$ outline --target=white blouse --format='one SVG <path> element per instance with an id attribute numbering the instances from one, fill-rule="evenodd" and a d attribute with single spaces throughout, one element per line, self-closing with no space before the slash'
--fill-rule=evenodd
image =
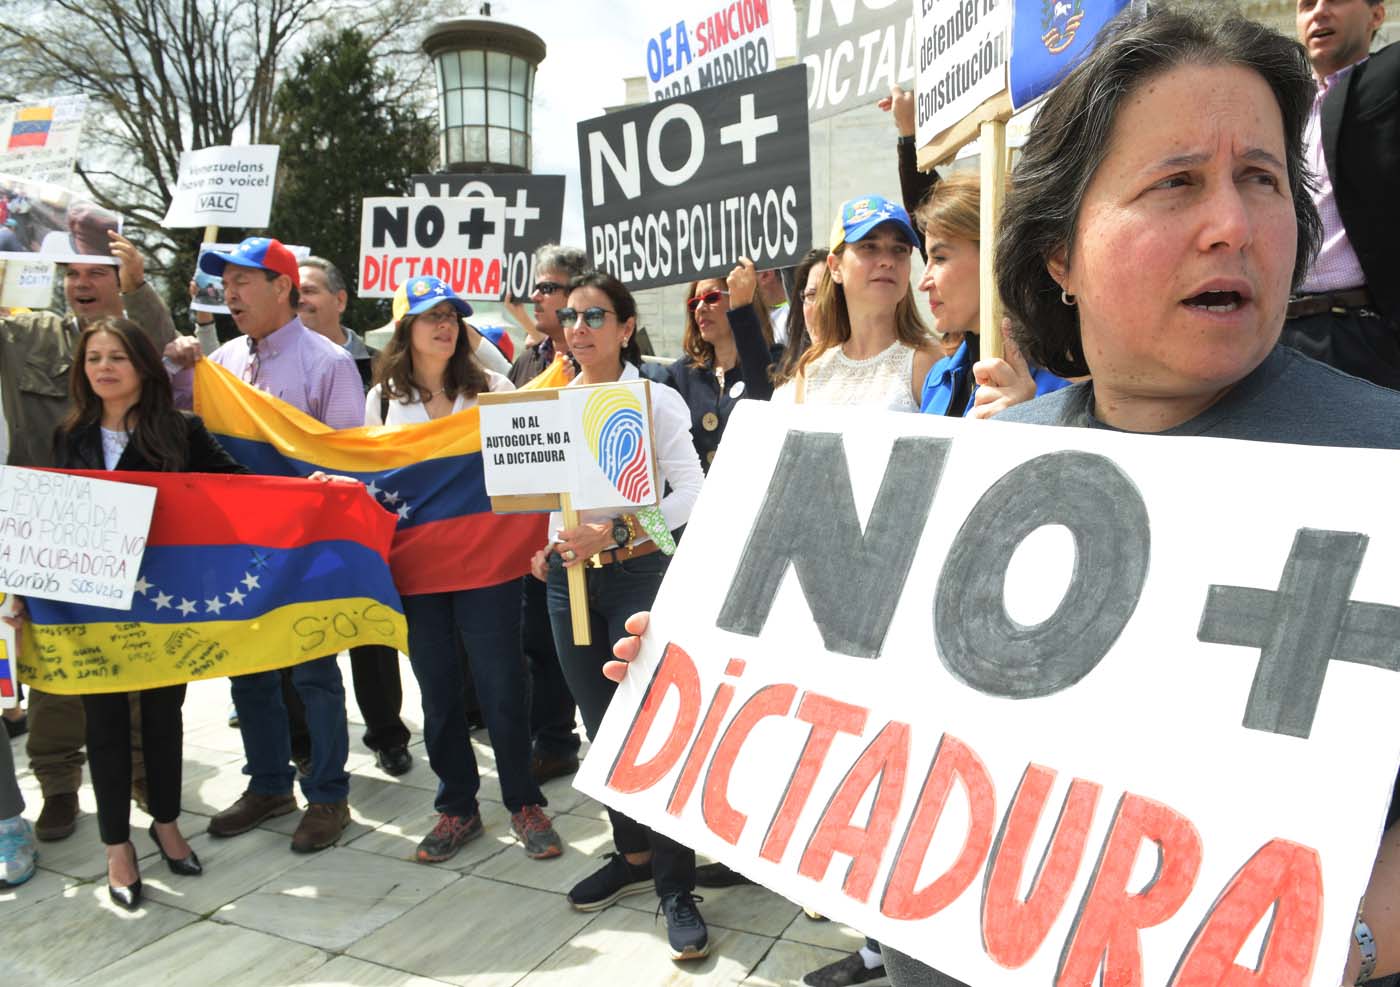
<path id="1" fill-rule="evenodd" d="M 429 418 L 424 402 L 416 392 L 412 399 L 389 399 L 387 420 L 381 420 L 381 385 L 375 385 L 367 394 L 365 408 L 365 425 L 387 425 L 391 426 L 429 422 Z M 511 381 L 495 371 L 483 368 L 488 380 L 488 390 L 492 392 L 511 391 L 515 389 Z M 476 396 L 457 395 L 450 413 L 454 414 L 475 406 L 478 402 Z"/>
<path id="2" fill-rule="evenodd" d="M 856 360 L 847 356 L 839 345 L 828 349 L 805 368 L 805 393 L 803 401 L 809 404 L 853 406 L 857 405 L 883 407 L 893 411 L 917 412 L 920 408 L 913 398 L 912 377 L 915 350 L 897 341 L 883 351 L 869 358 Z M 794 403 L 796 399 L 796 377 L 775 391 L 772 399 L 778 403 Z"/>
<path id="3" fill-rule="evenodd" d="M 704 477 L 690 431 L 691 415 L 685 400 L 673 388 L 653 382 L 650 387 L 654 451 L 662 482 L 670 486 L 670 492 L 661 499 L 659 506 L 669 529 L 673 531 L 687 522 L 699 494 Z M 579 512 L 580 524 L 609 520 L 621 513 L 615 510 L 588 510 Z M 552 512 L 549 521 L 549 542 L 556 541 L 558 532 L 564 528 L 561 512 Z M 630 363 L 625 363 L 619 382 L 641 379 L 637 368 Z M 651 540 L 645 532 L 638 529 L 635 545 Z M 575 378 L 568 386 L 576 385 L 579 379 Z"/>

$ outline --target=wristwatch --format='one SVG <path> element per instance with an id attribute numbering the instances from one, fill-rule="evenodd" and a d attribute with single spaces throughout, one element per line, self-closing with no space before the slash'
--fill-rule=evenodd
<path id="1" fill-rule="evenodd" d="M 620 548 L 628 544 L 631 540 L 631 529 L 624 516 L 618 516 L 613 519 L 612 524 L 612 537 L 617 547 Z"/>

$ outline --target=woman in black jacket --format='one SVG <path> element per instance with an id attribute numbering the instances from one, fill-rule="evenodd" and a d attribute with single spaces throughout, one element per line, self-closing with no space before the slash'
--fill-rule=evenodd
<path id="1" fill-rule="evenodd" d="M 56 466 L 75 469 L 240 473 L 248 471 L 229 456 L 195 416 L 175 410 L 170 383 L 158 352 L 137 325 L 125 319 L 104 318 L 90 325 L 80 337 L 69 383 L 73 409 L 54 434 Z M 130 715 L 127 693 L 84 694 L 88 759 L 98 807 L 99 830 L 107 850 L 109 895 L 114 902 L 132 911 L 139 905 L 142 889 L 135 850 L 128 838 L 131 782 Z M 146 765 L 149 809 L 154 818 L 149 833 L 173 874 L 194 876 L 203 872 L 199 860 L 179 831 L 184 684 L 140 691 L 142 741 Z"/>
<path id="2" fill-rule="evenodd" d="M 739 398 L 769 400 L 773 391 L 769 370 L 772 364 L 771 327 L 766 306 L 756 293 L 757 278 L 754 263 L 743 257 L 727 278 L 708 278 L 691 284 L 683 342 L 684 355 L 669 366 L 667 383 L 680 392 L 690 410 L 692 438 L 703 469 L 708 472 L 729 417 Z"/>

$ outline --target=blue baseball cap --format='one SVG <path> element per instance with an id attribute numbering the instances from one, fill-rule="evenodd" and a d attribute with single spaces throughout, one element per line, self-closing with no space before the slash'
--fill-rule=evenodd
<path id="1" fill-rule="evenodd" d="M 294 287 L 300 287 L 299 263 L 290 250 L 277 239 L 264 237 L 250 237 L 245 239 L 233 250 L 227 253 L 212 251 L 204 253 L 199 260 L 200 272 L 216 277 L 222 276 L 227 265 L 264 270 L 289 277 Z"/>
<path id="2" fill-rule="evenodd" d="M 832 229 L 830 247 L 834 250 L 839 244 L 859 241 L 882 223 L 894 223 L 900 231 L 916 249 L 921 245 L 920 237 L 912 224 L 908 213 L 902 206 L 880 195 L 869 195 L 849 200 L 843 204 Z"/>
<path id="3" fill-rule="evenodd" d="M 420 314 L 431 309 L 441 302 L 449 301 L 463 317 L 470 317 L 473 313 L 473 309 L 468 303 L 457 296 L 450 286 L 440 279 L 432 276 L 421 276 L 410 279 L 403 287 L 407 308 L 398 316 L 399 320 L 406 316 Z"/>

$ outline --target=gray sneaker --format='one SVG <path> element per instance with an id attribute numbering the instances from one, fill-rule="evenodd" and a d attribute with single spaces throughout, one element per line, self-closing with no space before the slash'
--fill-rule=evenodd
<path id="1" fill-rule="evenodd" d="M 511 814 L 512 830 L 523 846 L 527 855 L 533 859 L 546 859 L 560 856 L 562 852 L 562 841 L 541 807 L 537 805 L 524 805 L 519 812 Z"/>

